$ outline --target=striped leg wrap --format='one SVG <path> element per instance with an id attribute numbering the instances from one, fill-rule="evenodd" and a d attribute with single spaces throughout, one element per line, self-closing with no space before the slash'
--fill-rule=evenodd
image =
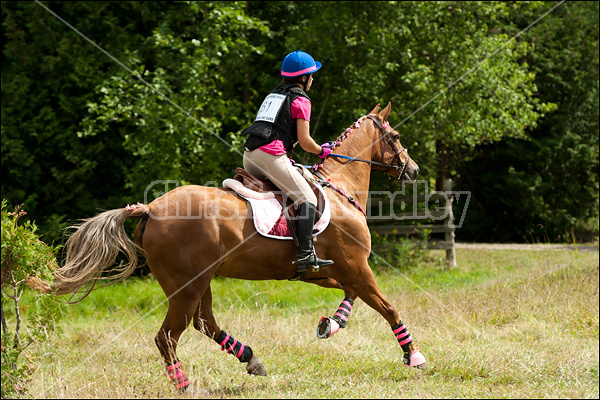
<path id="1" fill-rule="evenodd" d="M 404 352 L 409 352 L 410 348 L 409 346 L 412 341 L 412 338 L 406 327 L 405 327 L 402 322 L 392 327 L 392 329 L 401 347 Z"/>
<path id="2" fill-rule="evenodd" d="M 345 298 L 340 305 L 332 318 L 339 324 L 340 328 L 345 328 L 347 324 L 348 319 L 353 307 L 353 299 Z"/>
<path id="3" fill-rule="evenodd" d="M 221 350 L 234 355 L 239 361 L 244 363 L 250 361 L 253 354 L 252 349 L 248 346 L 246 346 L 222 330 L 219 336 L 214 340 L 221 346 Z"/>
<path id="4" fill-rule="evenodd" d="M 179 361 L 177 363 L 167 366 L 167 374 L 171 380 L 175 385 L 177 389 L 185 390 L 190 383 L 184 372 Z"/>

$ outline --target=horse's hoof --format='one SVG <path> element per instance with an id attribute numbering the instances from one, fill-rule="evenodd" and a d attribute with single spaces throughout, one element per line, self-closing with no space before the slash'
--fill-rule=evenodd
<path id="1" fill-rule="evenodd" d="M 254 355 L 253 355 L 248 363 L 246 367 L 248 374 L 262 376 L 267 376 L 266 370 L 264 366 L 260 360 Z"/>
<path id="2" fill-rule="evenodd" d="M 422 370 L 426 369 L 426 362 L 425 357 L 421 354 L 419 350 L 417 350 L 411 353 L 405 353 L 403 358 L 403 362 L 405 366 L 410 367 L 415 367 Z"/>
<path id="3" fill-rule="evenodd" d="M 317 332 L 317 337 L 320 339 L 326 339 L 332 336 L 340 330 L 340 326 L 337 321 L 329 317 L 323 316 L 320 320 L 318 325 Z"/>

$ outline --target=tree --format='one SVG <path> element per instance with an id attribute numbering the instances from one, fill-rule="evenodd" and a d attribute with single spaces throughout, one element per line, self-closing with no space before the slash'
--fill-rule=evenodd
<path id="1" fill-rule="evenodd" d="M 524 58 L 535 73 L 540 100 L 557 104 L 556 110 L 543 118 L 536 129 L 531 130 L 527 138 L 505 140 L 497 145 L 480 147 L 468 155 L 469 159 L 460 170 L 460 184 L 472 186 L 474 205 L 469 211 L 462 234 L 465 239 L 505 241 L 572 241 L 572 232 L 598 216 L 598 145 L 599 129 L 598 124 L 599 106 L 598 3 L 569 2 L 561 5 L 524 36 L 534 47 Z M 513 29 L 520 30 L 540 12 L 540 8 L 524 2 L 510 18 L 515 24 Z"/>
<path id="2" fill-rule="evenodd" d="M 155 181 L 175 180 L 182 184 L 203 184 L 209 181 L 219 181 L 231 175 L 235 164 L 232 159 L 241 160 L 241 139 L 239 132 L 252 117 L 255 111 L 245 98 L 249 95 L 244 89 L 252 87 L 247 66 L 252 57 L 264 52 L 264 46 L 252 45 L 251 35 L 268 36 L 270 31 L 263 23 L 246 15 L 243 3 L 186 3 L 166 12 L 163 20 L 145 43 L 154 50 L 149 59 L 136 50 L 126 53 L 125 62 L 142 77 L 143 81 L 123 69 L 97 87 L 98 100 L 88 103 L 89 114 L 83 121 L 82 137 L 96 137 L 109 133 L 121 138 L 123 150 L 135 158 L 135 166 L 126 177 L 125 186 L 135 193 L 142 193 Z"/>
<path id="3" fill-rule="evenodd" d="M 122 147 L 121 138 L 111 131 L 95 137 L 78 137 L 79 124 L 87 111 L 87 103 L 95 100 L 94 89 L 120 68 L 101 52 L 35 2 L 1 2 L 2 28 L 1 183 L 3 196 L 13 205 L 24 203 L 33 220 L 39 221 L 46 240 L 50 241 L 60 239 L 60 229 L 67 225 L 64 219 L 87 217 L 95 214 L 98 208 L 117 207 L 132 201 L 132 197 L 123 187 L 133 159 Z M 123 2 L 49 2 L 48 7 L 119 59 L 130 48 L 141 50 L 142 41 L 154 28 L 167 4 L 163 3 Z"/>
<path id="4" fill-rule="evenodd" d="M 25 393 L 31 375 L 36 367 L 30 355 L 26 355 L 27 360 L 23 360 L 26 350 L 32 343 L 45 340 L 54 329 L 61 316 L 59 307 L 52 296 L 34 294 L 31 303 L 24 302 L 22 298 L 29 276 L 36 275 L 51 278 L 53 270 L 57 265 L 54 254 L 58 248 L 48 246 L 39 240 L 35 225 L 29 221 L 19 227 L 18 220 L 26 214 L 19 205 L 11 214 L 6 209 L 7 202 L 3 198 L 1 208 L 2 231 L 1 246 L 1 311 L 2 333 L 1 347 L 2 369 L 2 399 Z M 7 321 L 5 310 L 13 317 L 13 321 Z M 29 309 L 23 314 L 23 309 Z"/>
<path id="5" fill-rule="evenodd" d="M 586 182 L 577 210 L 597 205 L 594 189 L 597 185 L 597 150 L 593 151 L 594 118 L 572 118 L 570 114 L 586 116 L 597 110 L 593 89 L 585 90 L 587 98 L 576 98 L 577 88 L 569 83 L 569 74 L 577 73 L 577 84 L 586 84 L 583 62 L 569 52 L 566 38 L 561 48 L 546 42 L 546 37 L 572 37 L 582 50 L 597 54 L 593 31 L 585 36 L 576 34 L 589 16 L 574 16 L 566 29 L 556 12 L 582 6 L 578 3 L 563 4 L 546 18 L 545 33 L 510 39 L 551 7 L 545 2 L 241 2 L 113 3 L 51 2 L 47 5 L 134 72 L 134 76 L 35 3 L 2 2 L 2 191 L 12 205 L 24 202 L 32 215 L 55 240 L 65 218 L 89 217 L 102 208 L 112 208 L 139 201 L 147 188 L 164 191 L 151 182 L 175 180 L 181 184 L 219 182 L 241 164 L 242 138 L 239 134 L 252 120 L 265 94 L 279 83 L 279 63 L 288 52 L 302 48 L 324 64 L 309 95 L 313 101 L 312 132 L 317 141 L 331 140 L 377 103 L 393 102 L 391 123 L 401 134 L 402 143 L 421 166 L 421 178 L 437 184 L 458 178 L 459 189 L 477 191 L 482 185 L 461 165 L 493 155 L 494 143 L 522 143 L 541 120 L 554 132 L 536 145 L 540 152 L 555 158 L 561 154 L 548 149 L 556 145 L 576 149 L 560 163 L 567 171 L 578 171 L 569 177 Z M 555 210 L 566 222 L 588 214 L 574 213 L 563 196 L 551 194 L 549 185 L 531 204 Z M 504 198 L 514 180 L 519 188 L 548 184 L 525 181 L 541 164 L 526 170 L 515 164 L 513 180 L 499 185 L 494 197 Z M 372 175 L 373 187 L 397 189 L 378 174 Z M 554 122 L 544 118 L 559 101 L 563 109 Z M 293 158 L 309 165 L 317 159 L 298 150 Z M 530 148 L 515 147 L 512 151 L 532 153 Z M 563 193 L 571 193 L 574 187 L 565 186 Z M 592 72 L 596 62 L 585 65 Z M 586 154 L 582 162 L 575 154 Z M 559 132 L 579 132 L 576 136 Z"/>
<path id="6" fill-rule="evenodd" d="M 521 60 L 529 48 L 527 43 L 516 41 L 500 29 L 503 22 L 498 17 L 508 13 L 511 5 L 499 2 L 391 2 L 371 4 L 366 2 L 304 2 L 287 5 L 281 27 L 287 49 L 304 48 L 323 61 L 322 73 L 317 77 L 318 92 L 314 96 L 317 114 L 318 137 L 322 135 L 321 128 L 331 137 L 356 117 L 364 114 L 377 102 L 392 101 L 397 128 L 406 147 L 414 148 L 422 159 L 436 160 L 439 168 L 432 174 L 440 180 L 449 178 L 460 158 L 452 157 L 461 149 L 497 141 L 505 137 L 525 137 L 527 128 L 535 125 L 537 119 L 553 107 L 535 97 L 534 75 Z"/>

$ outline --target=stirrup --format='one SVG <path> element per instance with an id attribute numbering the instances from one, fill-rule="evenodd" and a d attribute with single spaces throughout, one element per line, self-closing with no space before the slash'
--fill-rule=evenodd
<path id="1" fill-rule="evenodd" d="M 318 271 L 321 267 L 325 267 L 334 263 L 332 260 L 323 260 L 318 258 L 315 252 L 301 259 L 296 260 L 295 263 L 299 272 L 304 271 L 309 268 L 313 268 L 313 271 Z"/>
<path id="2" fill-rule="evenodd" d="M 325 267 L 334 263 L 332 260 L 322 260 L 317 257 L 315 252 L 313 250 L 313 253 L 303 258 L 297 260 L 292 263 L 296 265 L 297 270 L 295 276 L 288 280 L 293 281 L 304 281 L 309 267 L 314 272 L 318 272 L 320 269 L 320 267 Z M 306 264 L 298 265 L 302 262 L 306 262 Z"/>

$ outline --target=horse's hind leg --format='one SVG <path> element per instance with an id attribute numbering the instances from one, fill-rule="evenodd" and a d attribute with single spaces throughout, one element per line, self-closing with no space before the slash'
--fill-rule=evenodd
<path id="1" fill-rule="evenodd" d="M 362 300 L 375 310 L 381 314 L 390 324 L 392 330 L 397 339 L 399 344 L 404 352 L 404 357 L 403 361 L 406 366 L 417 367 L 423 369 L 426 361 L 416 345 L 407 329 L 401 321 L 397 312 L 380 291 L 371 270 L 367 267 L 362 269 L 362 274 L 359 274 L 359 278 L 351 286 Z"/>
<path id="2" fill-rule="evenodd" d="M 215 341 L 220 345 L 222 350 L 226 351 L 238 358 L 240 362 L 247 363 L 246 369 L 248 374 L 266 376 L 266 370 L 261 362 L 253 353 L 252 349 L 236 339 L 221 329 L 216 322 L 212 308 L 212 295 L 210 285 L 202 297 L 194 315 L 194 327 Z"/>
<path id="3" fill-rule="evenodd" d="M 184 391 L 189 387 L 190 383 L 176 355 L 177 344 L 180 337 L 183 332 L 192 320 L 196 308 L 199 301 L 199 295 L 194 296 L 194 292 L 186 290 L 187 293 L 180 292 L 169 299 L 169 308 L 163 324 L 155 338 L 156 344 L 167 366 L 167 373 L 178 390 Z"/>

